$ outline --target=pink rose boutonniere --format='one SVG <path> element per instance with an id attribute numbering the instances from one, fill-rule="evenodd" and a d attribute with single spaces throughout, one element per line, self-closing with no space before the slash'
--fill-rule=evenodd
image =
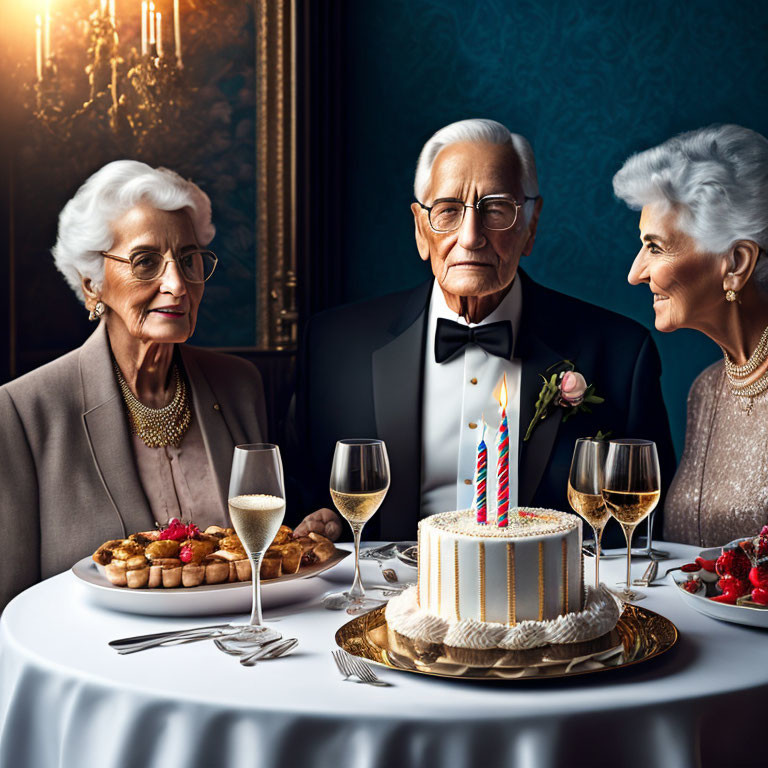
<path id="1" fill-rule="evenodd" d="M 594 395 L 594 385 L 588 385 L 583 375 L 575 370 L 575 366 L 571 361 L 565 360 L 550 367 L 545 373 L 549 373 L 554 368 L 562 368 L 559 372 L 552 373 L 550 377 L 540 374 L 544 384 L 538 396 L 535 413 L 525 434 L 524 442 L 530 438 L 536 425 L 547 417 L 553 408 L 560 407 L 567 409 L 563 417 L 563 422 L 579 411 L 591 413 L 590 405 L 596 405 L 604 402 L 604 398 Z"/>

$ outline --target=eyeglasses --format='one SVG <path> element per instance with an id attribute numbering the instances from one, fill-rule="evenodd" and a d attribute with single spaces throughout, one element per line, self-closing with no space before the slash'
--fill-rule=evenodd
<path id="1" fill-rule="evenodd" d="M 204 283 L 211 277 L 216 267 L 218 260 L 215 254 L 208 250 L 190 250 L 173 257 L 186 281 L 192 283 Z M 118 256 L 104 252 L 100 252 L 103 257 L 130 264 L 132 275 L 139 280 L 150 281 L 161 277 L 164 273 L 167 265 L 171 259 L 166 259 L 164 255 L 158 252 L 150 251 L 140 251 L 133 254 L 128 258 Z"/>
<path id="2" fill-rule="evenodd" d="M 418 205 L 428 212 L 428 218 L 431 229 L 438 233 L 445 233 L 457 230 L 462 224 L 466 208 L 474 208 L 479 215 L 481 224 L 485 229 L 495 231 L 507 230 L 514 226 L 520 209 L 524 204 L 500 195 L 487 195 L 471 205 L 459 200 L 443 200 L 436 203 L 432 206 L 426 206 L 417 200 Z M 538 196 L 533 197 L 525 196 L 524 201 L 536 200 Z"/>

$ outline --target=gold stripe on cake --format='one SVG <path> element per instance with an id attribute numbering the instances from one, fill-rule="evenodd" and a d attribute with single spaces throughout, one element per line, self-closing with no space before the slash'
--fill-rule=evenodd
<path id="1" fill-rule="evenodd" d="M 441 563 L 441 556 L 440 537 L 436 536 L 437 552 L 437 613 L 440 614 L 441 610 L 442 582 Z"/>
<path id="2" fill-rule="evenodd" d="M 515 546 L 514 542 L 507 542 L 506 548 L 507 552 L 507 587 L 508 609 L 508 624 L 512 625 L 516 624 L 516 596 L 515 573 Z"/>
<path id="3" fill-rule="evenodd" d="M 458 540 L 454 540 L 454 596 L 456 619 L 460 621 L 459 588 L 459 559 Z"/>
<path id="4" fill-rule="evenodd" d="M 544 543 L 540 541 L 538 545 L 538 581 L 539 603 L 539 621 L 543 621 L 544 617 Z"/>
<path id="5" fill-rule="evenodd" d="M 568 580 L 567 544 L 565 539 L 561 539 L 562 557 L 562 597 L 561 601 L 562 609 L 561 613 L 569 613 Z"/>
<path id="6" fill-rule="evenodd" d="M 427 556 L 423 563 L 425 570 L 427 582 L 426 587 L 426 604 L 427 610 L 431 610 L 431 544 L 430 537 L 425 530 L 424 541 L 424 549 Z"/>
<path id="7" fill-rule="evenodd" d="M 480 621 L 486 621 L 486 580 L 485 557 L 485 549 L 484 542 L 478 542 L 479 550 L 478 549 L 479 564 L 479 586 L 480 608 Z"/>
<path id="8" fill-rule="evenodd" d="M 421 533 L 420 528 L 417 528 L 417 553 L 418 561 L 423 563 L 422 554 L 423 556 L 422 543 L 422 537 Z M 417 605 L 421 606 L 420 593 L 420 569 L 417 569 Z"/>

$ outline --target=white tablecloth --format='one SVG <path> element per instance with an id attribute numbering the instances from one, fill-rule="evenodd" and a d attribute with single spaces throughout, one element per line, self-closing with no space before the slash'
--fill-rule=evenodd
<path id="1" fill-rule="evenodd" d="M 768 755 L 763 727 L 768 691 L 768 638 L 764 631 L 723 623 L 690 610 L 669 585 L 650 588 L 642 605 L 673 620 L 682 634 L 677 646 L 659 659 L 625 669 L 561 681 L 467 683 L 376 669 L 393 687 L 379 688 L 343 681 L 331 660 L 335 631 L 349 617 L 321 609 L 316 602 L 266 612 L 284 634 L 299 637 L 301 645 L 292 656 L 248 669 L 207 642 L 118 656 L 106 643 L 113 638 L 216 621 L 139 617 L 91 607 L 73 576 L 65 572 L 30 589 L 10 603 L 0 622 L 0 768 L 188 768 L 301 767 L 408 768 L 486 766 L 661 766 L 671 768 L 705 765 L 767 765 Z M 601 569 L 605 582 L 617 582 L 623 572 L 623 560 L 608 560 Z M 692 547 L 669 545 L 682 562 L 696 555 Z M 351 575 L 350 557 L 331 576 L 345 580 Z M 632 570 L 638 576 L 647 562 L 639 559 Z"/>

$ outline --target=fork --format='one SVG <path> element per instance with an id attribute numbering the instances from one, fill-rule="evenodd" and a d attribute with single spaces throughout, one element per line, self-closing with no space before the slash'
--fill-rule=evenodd
<path id="1" fill-rule="evenodd" d="M 378 677 L 368 666 L 358 659 L 342 650 L 332 651 L 332 656 L 337 667 L 342 675 L 347 679 L 351 677 L 357 677 L 359 681 L 363 683 L 381 687 L 388 687 L 392 684 L 381 680 Z"/>
<path id="2" fill-rule="evenodd" d="M 640 579 L 633 580 L 632 585 L 646 587 L 656 578 L 659 565 L 659 560 L 652 559 L 643 575 Z"/>

